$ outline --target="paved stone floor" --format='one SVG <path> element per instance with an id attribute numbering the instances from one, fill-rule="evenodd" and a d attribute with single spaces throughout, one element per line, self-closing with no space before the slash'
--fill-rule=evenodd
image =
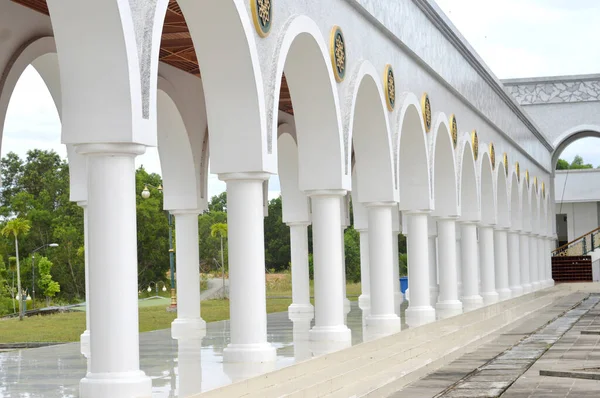
<path id="1" fill-rule="evenodd" d="M 581 334 L 581 330 L 600 330 L 600 296 L 592 296 L 578 304 L 587 295 L 581 294 L 572 294 L 538 313 L 535 317 L 519 323 L 512 329 L 500 335 L 494 340 L 420 380 L 409 385 L 391 396 L 395 398 L 468 397 L 510 397 L 515 398 L 536 397 L 600 397 L 600 381 L 560 377 L 540 376 L 540 370 L 567 370 L 600 368 L 600 335 Z"/>
<path id="2" fill-rule="evenodd" d="M 179 344 L 171 338 L 169 329 L 140 334 L 140 366 L 153 381 L 153 397 L 164 397 L 185 396 L 205 391 L 290 365 L 297 361 L 308 359 L 313 356 L 308 337 L 308 331 L 312 323 L 307 321 L 294 323 L 289 320 L 287 313 L 268 314 L 268 339 L 277 349 L 277 362 L 269 367 L 233 365 L 222 364 L 222 350 L 229 342 L 229 321 L 211 322 L 207 327 L 207 335 L 200 341 L 189 341 Z M 79 342 L 46 347 L 0 352 L 0 398 L 15 397 L 38 398 L 62 398 L 78 396 L 79 380 L 85 376 L 87 363 L 79 351 Z M 347 325 L 352 331 L 352 344 L 357 344 L 363 341 L 362 311 L 358 307 L 354 301 L 347 317 Z M 402 306 L 403 312 L 407 303 Z"/>

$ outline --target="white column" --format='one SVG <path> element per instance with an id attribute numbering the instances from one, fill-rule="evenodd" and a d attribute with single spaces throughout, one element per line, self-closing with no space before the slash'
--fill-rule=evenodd
<path id="1" fill-rule="evenodd" d="M 539 290 L 540 284 L 538 278 L 538 267 L 537 260 L 538 256 L 537 239 L 537 235 L 533 233 L 529 235 L 529 264 L 530 282 L 532 286 L 533 291 Z"/>
<path id="2" fill-rule="evenodd" d="M 532 293 L 532 286 L 530 282 L 529 265 L 530 260 L 529 257 L 529 234 L 523 230 L 519 234 L 520 263 L 520 272 L 522 285 L 524 294 Z"/>
<path id="3" fill-rule="evenodd" d="M 151 395 L 151 380 L 139 367 L 138 291 L 137 274 L 137 249 L 135 171 L 135 157 L 145 152 L 145 146 L 132 144 L 86 144 L 77 146 L 77 152 L 87 157 L 88 191 L 88 239 L 89 285 L 90 331 L 90 341 L 92 361 L 90 370 L 80 384 L 80 396 L 85 397 L 126 397 Z M 107 294 L 107 286 L 119 294 Z"/>
<path id="4" fill-rule="evenodd" d="M 84 252 L 85 286 L 86 294 L 85 292 L 86 302 L 86 329 L 80 337 L 80 352 L 87 358 L 88 368 L 88 373 L 90 370 L 91 361 L 90 340 L 90 315 L 89 296 L 90 292 L 89 275 L 89 251 L 88 240 L 89 236 L 88 229 L 88 220 L 87 201 L 82 201 L 77 203 L 83 210 L 84 228 Z"/>
<path id="5" fill-rule="evenodd" d="M 178 356 L 177 360 L 178 374 L 178 395 L 181 397 L 187 397 L 196 394 L 202 393 L 202 364 L 201 360 L 202 344 L 202 338 L 196 338 L 192 339 L 178 339 Z M 178 286 L 178 294 L 180 292 Z"/>
<path id="6" fill-rule="evenodd" d="M 458 284 L 457 261 L 456 227 L 455 218 L 441 218 L 437 220 L 438 240 L 439 276 L 439 292 L 438 301 L 436 305 L 436 311 L 440 319 L 447 318 L 456 315 L 461 314 L 463 309 L 462 303 L 458 298 Z"/>
<path id="7" fill-rule="evenodd" d="M 195 210 L 178 210 L 170 212 L 175 216 L 176 240 L 176 267 L 177 299 L 177 318 L 172 322 L 171 329 L 172 339 L 197 339 L 205 335 L 206 323 L 201 317 L 200 292 L 199 251 L 198 222 L 199 211 Z"/>
<path id="8" fill-rule="evenodd" d="M 538 254 L 537 257 L 537 261 L 538 277 L 539 285 L 540 289 L 546 288 L 545 265 L 546 261 L 545 260 L 546 253 L 545 246 L 545 239 L 541 234 L 536 236 Z"/>
<path id="9" fill-rule="evenodd" d="M 483 225 L 479 227 L 479 245 L 481 280 L 481 295 L 486 306 L 498 302 L 499 296 L 496 291 L 495 270 L 494 234 L 494 228 L 491 226 Z"/>
<path id="10" fill-rule="evenodd" d="M 369 241 L 368 230 L 362 229 L 358 231 L 360 235 L 360 253 L 361 275 L 361 294 L 358 299 L 359 305 L 364 314 L 370 309 L 370 277 L 369 254 Z"/>
<path id="11" fill-rule="evenodd" d="M 291 263 L 292 283 L 292 303 L 288 308 L 288 315 L 301 313 L 314 314 L 314 308 L 310 301 L 310 288 L 309 271 L 308 248 L 308 230 L 309 222 L 291 222 L 287 224 L 290 228 Z"/>
<path id="12" fill-rule="evenodd" d="M 347 285 L 346 274 L 345 251 L 345 229 L 348 227 L 342 224 L 341 229 L 341 241 L 342 263 L 342 295 L 344 307 L 344 313 L 347 314 L 351 311 L 351 305 L 350 301 L 347 297 L 346 287 Z"/>
<path id="13" fill-rule="evenodd" d="M 370 313 L 366 319 L 368 326 L 377 330 L 379 334 L 384 335 L 392 334 L 400 331 L 400 319 L 396 314 L 394 310 L 393 256 L 392 247 L 392 205 L 388 203 L 368 203 L 364 205 L 368 208 L 369 250 L 371 306 Z"/>
<path id="14" fill-rule="evenodd" d="M 457 274 L 458 284 L 457 282 L 458 297 L 461 298 L 463 290 L 462 287 L 462 253 L 461 232 L 461 228 L 459 223 L 455 221 L 456 246 L 455 251 L 456 249 L 456 264 Z"/>
<path id="15" fill-rule="evenodd" d="M 342 190 L 307 191 L 312 201 L 314 278 L 315 312 L 315 324 L 310 333 L 310 340 L 327 344 L 331 350 L 351 346 L 351 332 L 344 323 L 344 309 L 342 283 L 343 274 L 342 244 L 340 210 L 340 198 L 344 196 L 346 192 Z M 335 345 L 326 343 L 339 343 Z M 320 352 L 320 348 L 315 348 Z"/>
<path id="16" fill-rule="evenodd" d="M 512 293 L 509 287 L 508 255 L 507 230 L 501 227 L 497 227 L 494 232 L 494 254 L 496 290 L 499 296 L 499 301 L 510 299 Z"/>
<path id="17" fill-rule="evenodd" d="M 403 296 L 400 290 L 399 269 L 399 260 L 398 247 L 399 231 L 392 231 L 392 244 L 393 266 L 393 274 L 394 290 L 394 308 L 396 315 L 400 317 L 401 313 L 401 309 L 400 308 L 403 301 Z M 398 212 L 397 207 L 392 210 L 394 212 Z"/>
<path id="18" fill-rule="evenodd" d="M 235 173 L 218 175 L 220 179 L 227 183 L 227 203 L 230 311 L 230 342 L 223 352 L 223 361 L 232 363 L 265 362 L 276 361 L 276 350 L 267 340 L 266 299 L 264 245 L 263 181 L 270 176 L 265 173 Z"/>
<path id="19" fill-rule="evenodd" d="M 512 297 L 517 297 L 523 294 L 523 288 L 521 284 L 520 250 L 520 241 L 519 232 L 511 230 L 508 234 L 508 252 L 509 274 L 509 284 Z"/>
<path id="20" fill-rule="evenodd" d="M 437 264 L 437 255 L 436 234 L 432 234 L 432 231 L 434 231 L 435 221 L 429 220 L 428 230 L 429 232 L 428 240 L 429 274 L 429 287 L 430 301 L 431 305 L 437 304 L 439 291 L 438 285 Z"/>
<path id="21" fill-rule="evenodd" d="M 550 236 L 549 238 L 548 236 L 548 244 L 547 255 L 546 259 L 547 263 L 546 267 L 547 269 L 548 286 L 550 287 L 555 285 L 553 278 L 552 269 L 552 252 L 555 248 L 555 243 L 556 239 L 554 236 Z"/>
<path id="22" fill-rule="evenodd" d="M 476 224 L 472 222 L 461 222 L 461 245 L 462 267 L 462 283 L 463 295 L 461 299 L 463 303 L 463 308 L 465 312 L 471 311 L 479 308 L 483 306 L 483 299 L 479 293 L 478 268 L 478 249 Z"/>
<path id="23" fill-rule="evenodd" d="M 406 312 L 406 323 L 411 327 L 419 326 L 431 322 L 435 321 L 435 309 L 430 305 L 429 282 L 428 221 L 428 213 L 411 212 L 406 215 L 407 223 L 407 252 L 409 272 L 409 279 L 410 297 L 409 306 Z"/>

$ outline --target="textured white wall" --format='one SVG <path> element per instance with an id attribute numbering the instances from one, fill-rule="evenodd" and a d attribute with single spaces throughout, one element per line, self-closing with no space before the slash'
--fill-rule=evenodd
<path id="1" fill-rule="evenodd" d="M 567 214 L 568 241 L 571 241 L 597 228 L 598 228 L 598 202 L 584 202 L 582 203 L 562 203 L 562 209 L 560 204 L 555 205 L 557 214 Z"/>
<path id="2" fill-rule="evenodd" d="M 555 180 L 555 196 L 557 205 L 561 202 L 596 202 L 600 201 L 600 169 L 591 169 L 587 170 L 582 170 L 556 171 Z"/>

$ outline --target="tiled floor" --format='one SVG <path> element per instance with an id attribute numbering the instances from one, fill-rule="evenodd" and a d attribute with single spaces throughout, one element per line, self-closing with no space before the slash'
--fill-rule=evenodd
<path id="1" fill-rule="evenodd" d="M 179 344 L 170 337 L 170 329 L 140 334 L 140 359 L 141 367 L 153 380 L 153 397 L 165 397 L 184 396 L 208 390 L 269 371 L 284 367 L 313 356 L 312 350 L 308 338 L 309 322 L 291 322 L 286 313 L 268 314 L 268 339 L 277 349 L 277 361 L 269 367 L 264 367 L 222 364 L 222 353 L 229 341 L 229 321 L 210 323 L 207 328 L 207 334 L 201 341 L 189 341 Z M 77 397 L 79 381 L 85 374 L 87 363 L 79 352 L 79 342 L 62 345 L 0 353 L 0 397 L 54 398 Z M 351 311 L 347 317 L 347 323 L 352 332 L 352 344 L 363 342 L 362 312 L 353 301 Z"/>

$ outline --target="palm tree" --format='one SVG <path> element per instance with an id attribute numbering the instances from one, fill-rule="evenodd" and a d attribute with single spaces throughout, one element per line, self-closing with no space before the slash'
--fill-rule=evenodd
<path id="1" fill-rule="evenodd" d="M 23 293 L 21 289 L 20 270 L 18 238 L 20 236 L 26 235 L 29 231 L 31 227 L 30 221 L 25 219 L 15 218 L 15 219 L 8 221 L 2 230 L 0 231 L 3 236 L 8 237 L 13 235 L 15 240 L 16 258 L 17 282 L 17 290 L 19 294 L 19 318 L 22 322 L 23 318 L 22 297 Z"/>
<path id="2" fill-rule="evenodd" d="M 227 237 L 227 223 L 216 223 L 211 226 L 211 236 L 215 237 L 218 235 L 220 238 L 220 252 L 222 271 L 222 280 L 223 292 L 225 292 L 225 270 L 224 259 L 223 242 L 223 238 Z"/>

